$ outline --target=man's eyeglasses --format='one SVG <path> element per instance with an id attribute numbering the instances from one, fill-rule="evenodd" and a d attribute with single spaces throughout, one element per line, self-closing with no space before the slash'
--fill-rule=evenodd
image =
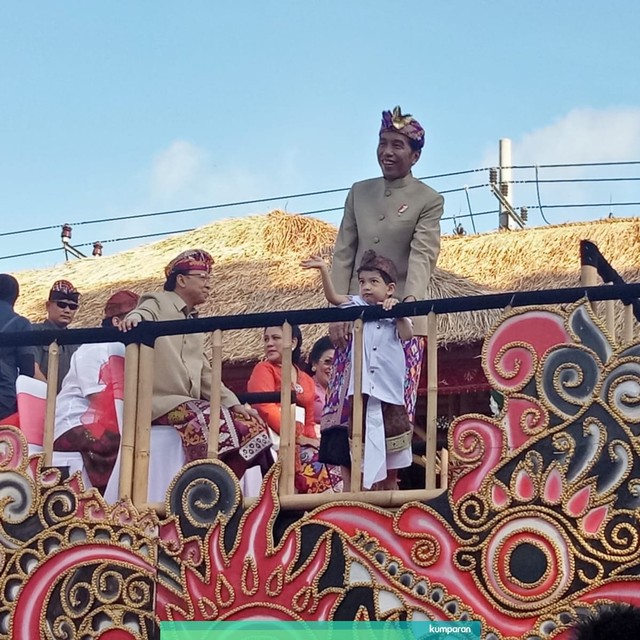
<path id="1" fill-rule="evenodd" d="M 183 274 L 183 275 L 191 277 L 196 277 L 202 280 L 209 280 L 210 278 L 210 274 L 202 272 L 197 272 L 195 273 L 187 273 Z"/>
<path id="2" fill-rule="evenodd" d="M 66 309 L 68 308 L 73 311 L 78 309 L 79 305 L 78 303 L 62 301 L 55 301 L 56 306 L 61 309 Z"/>

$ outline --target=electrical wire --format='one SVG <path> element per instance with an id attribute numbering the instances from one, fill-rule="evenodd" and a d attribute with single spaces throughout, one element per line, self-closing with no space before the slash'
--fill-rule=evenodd
<path id="1" fill-rule="evenodd" d="M 474 234 L 477 233 L 475 222 L 472 209 L 469 195 L 467 186 L 465 184 L 465 193 L 468 207 L 469 213 L 471 220 Z"/>
<path id="2" fill-rule="evenodd" d="M 260 204 L 280 200 L 302 198 L 348 192 L 348 187 L 285 195 L 215 204 L 202 206 L 149 212 L 104 218 L 93 220 L 84 220 L 68 223 L 74 226 L 79 226 L 129 220 L 140 219 L 184 213 L 189 213 L 254 204 Z M 508 168 L 515 169 L 524 169 L 553 168 L 588 167 L 609 166 L 631 166 L 640 165 L 640 161 L 622 161 L 618 162 L 570 163 L 538 165 L 514 165 Z M 483 167 L 468 170 L 429 175 L 417 178 L 422 181 L 453 177 L 488 171 L 492 167 Z M 0 238 L 61 228 L 62 224 L 56 224 L 24 229 L 0 232 Z M 440 193 L 449 194 L 463 191 L 463 188 L 452 189 L 440 191 Z M 594 179 L 591 181 L 610 181 L 613 179 Z M 468 188 L 479 188 L 486 185 L 475 185 Z"/>
<path id="3" fill-rule="evenodd" d="M 536 165 L 513 165 L 510 169 L 535 169 L 535 179 L 511 180 L 511 184 L 536 184 L 537 206 L 545 223 L 550 224 L 544 213 L 544 209 L 565 208 L 576 208 L 612 206 L 640 206 L 637 202 L 565 204 L 558 204 L 542 206 L 540 190 L 540 184 L 559 183 L 612 182 L 639 181 L 640 177 L 576 178 L 564 179 L 539 179 L 539 168 L 601 167 L 606 166 L 640 166 L 640 161 L 571 163 Z M 182 213 L 195 212 L 292 199 L 348 192 L 349 188 L 337 188 L 286 195 L 216 204 L 111 217 L 94 220 L 86 220 L 69 223 L 73 226 L 78 226 L 147 218 Z M 469 211 L 467 215 L 457 215 L 458 218 L 470 218 L 473 226 L 474 233 L 477 233 L 474 217 L 495 214 L 496 210 L 473 212 L 468 191 L 490 186 L 487 182 L 453 189 L 440 190 L 440 194 L 452 194 L 464 191 Z M 101 240 L 102 244 L 178 234 L 193 230 L 185 229 Z M 433 180 L 485 172 L 491 167 L 484 167 L 475 169 L 422 176 L 419 181 Z M 4 237 L 62 228 L 60 224 L 17 230 L 0 232 L 0 237 Z M 16 254 L 0 256 L 0 260 L 44 254 L 59 251 L 61 247 L 52 248 Z M 302 211 L 298 215 L 315 215 L 342 211 L 343 206 Z M 81 247 L 90 246 L 94 243 L 84 243 L 76 246 Z M 456 219 L 452 216 L 441 218 L 445 220 Z"/>
<path id="4" fill-rule="evenodd" d="M 551 225 L 550 224 L 546 217 L 542 208 L 541 198 L 540 193 L 539 180 L 538 167 L 536 164 L 535 169 L 535 178 L 536 190 L 538 205 L 539 210 L 543 220 L 547 225 Z"/>

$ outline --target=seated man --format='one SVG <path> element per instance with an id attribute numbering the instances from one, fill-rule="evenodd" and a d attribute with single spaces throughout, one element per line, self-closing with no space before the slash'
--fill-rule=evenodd
<path id="1" fill-rule="evenodd" d="M 154 374 L 152 405 L 152 420 L 154 424 L 173 425 L 181 435 L 187 462 L 207 457 L 210 412 L 211 366 L 204 348 L 203 333 L 159 337 L 155 344 Z M 125 332 L 142 321 L 184 320 L 196 317 L 195 308 L 207 300 L 210 290 L 210 281 L 213 259 L 206 251 L 196 249 L 183 252 L 171 261 L 165 270 L 164 292 L 144 294 L 137 308 L 126 317 L 120 328 Z M 254 409 L 240 403 L 234 393 L 222 384 L 219 449 L 220 458 L 241 478 L 246 468 L 257 465 L 268 466 L 271 457 L 269 453 L 271 442 L 265 425 Z"/>
<path id="2" fill-rule="evenodd" d="M 0 421 L 17 412 L 16 391 L 16 380 L 19 374 L 34 377 L 34 347 L 27 346 L 21 347 L 8 346 L 0 348 Z M 10 274 L 0 274 L 0 332 L 12 332 L 31 331 L 32 326 L 29 320 L 21 316 L 14 311 L 14 306 L 19 294 L 19 282 Z"/>
<path id="3" fill-rule="evenodd" d="M 104 492 L 119 452 L 120 436 L 115 401 L 123 398 L 124 361 L 122 357 L 113 358 L 119 350 L 124 356 L 124 346 L 119 343 L 82 344 L 74 353 L 71 359 L 69 371 L 63 382 L 56 406 L 54 451 L 77 451 L 81 453 L 87 474 L 93 486 Z M 138 301 L 138 295 L 130 291 L 123 290 L 115 293 L 106 302 L 102 326 L 118 326 L 127 313 L 134 309 Z M 118 372 L 114 371 L 115 366 L 122 369 Z"/>
<path id="4" fill-rule="evenodd" d="M 47 318 L 44 322 L 33 324 L 33 330 L 56 330 L 67 329 L 75 317 L 79 304 L 80 293 L 75 288 L 72 283 L 66 280 L 58 280 L 52 285 L 46 305 Z M 79 347 L 76 345 L 59 345 L 58 377 L 57 388 L 59 393 L 64 378 L 69 370 L 72 354 Z M 46 380 L 48 373 L 48 365 L 49 345 L 35 346 L 36 358 L 36 363 Z"/>

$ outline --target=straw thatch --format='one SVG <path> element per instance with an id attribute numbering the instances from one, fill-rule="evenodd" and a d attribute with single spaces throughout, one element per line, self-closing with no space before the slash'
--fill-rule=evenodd
<path id="1" fill-rule="evenodd" d="M 443 246 L 438 264 L 440 268 L 472 279 L 481 286 L 500 291 L 537 290 L 550 288 L 575 287 L 580 285 L 580 240 L 590 240 L 596 244 L 604 256 L 627 282 L 637 282 L 640 276 L 640 218 L 612 219 L 533 228 L 521 230 L 496 232 L 459 238 L 451 237 L 443 238 Z"/>
<path id="2" fill-rule="evenodd" d="M 111 256 L 75 260 L 53 268 L 21 272 L 18 276 L 22 288 L 17 310 L 34 321 L 43 320 L 45 301 L 52 282 L 61 278 L 70 279 L 82 293 L 81 305 L 74 327 L 99 326 L 105 301 L 116 290 L 128 288 L 140 293 L 162 289 L 164 266 L 173 256 L 187 248 L 203 247 L 215 257 L 213 296 L 200 310 L 202 316 L 325 307 L 318 272 L 301 270 L 300 259 L 313 253 L 330 254 L 336 235 L 336 227 L 316 219 L 276 211 L 267 215 L 220 221 L 174 237 Z M 430 298 L 446 298 L 517 289 L 546 288 L 576 285 L 579 272 L 579 239 L 592 239 L 629 281 L 638 279 L 638 220 L 614 220 L 600 222 L 487 234 L 462 238 L 444 237 L 440 262 L 430 286 Z M 481 339 L 498 317 L 498 312 L 477 312 L 439 317 L 439 334 L 443 344 L 467 343 Z M 225 358 L 235 361 L 256 360 L 261 354 L 260 331 L 229 332 L 225 339 Z M 324 325 L 305 328 L 306 347 L 326 331 Z"/>

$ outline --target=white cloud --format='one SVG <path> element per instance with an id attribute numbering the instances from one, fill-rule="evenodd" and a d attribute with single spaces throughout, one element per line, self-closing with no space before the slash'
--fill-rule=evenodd
<path id="1" fill-rule="evenodd" d="M 640 202 L 640 184 L 636 181 L 602 179 L 638 177 L 638 166 L 615 165 L 585 167 L 567 166 L 555 168 L 540 167 L 538 172 L 539 184 L 535 184 L 535 169 L 514 170 L 512 178 L 523 183 L 512 185 L 512 201 L 515 207 L 528 206 L 531 225 L 545 224 L 538 206 L 538 189 L 547 220 L 556 223 L 605 217 L 610 214 L 619 217 L 639 215 L 640 208 L 617 203 Z M 576 108 L 546 126 L 522 134 L 512 139 L 512 165 L 528 165 L 602 163 L 640 160 L 640 107 L 611 107 L 606 109 Z M 495 206 L 495 200 L 486 193 L 475 192 L 473 204 L 476 210 Z M 496 151 L 486 152 L 481 166 L 496 166 Z M 486 228 L 495 228 L 497 218 L 489 217 L 478 222 Z M 455 204 L 462 212 L 466 204 L 460 197 L 460 202 Z"/>
<path id="2" fill-rule="evenodd" d="M 152 196 L 159 199 L 171 198 L 186 190 L 190 190 L 201 179 L 206 167 L 207 159 L 205 152 L 189 142 L 181 140 L 175 140 L 170 146 L 155 157 L 152 168 L 151 182 Z"/>
<path id="3" fill-rule="evenodd" d="M 256 175 L 244 169 L 232 166 L 221 169 L 213 162 L 208 152 L 194 144 L 183 140 L 175 140 L 154 158 L 151 170 L 150 195 L 153 206 L 175 207 L 202 206 L 269 196 L 272 188 L 264 175 Z"/>
<path id="4" fill-rule="evenodd" d="M 513 144 L 514 164 L 576 163 L 636 160 L 640 155 L 640 108 L 613 108 L 603 109 L 581 108 L 573 110 L 550 125 L 525 134 Z"/>

